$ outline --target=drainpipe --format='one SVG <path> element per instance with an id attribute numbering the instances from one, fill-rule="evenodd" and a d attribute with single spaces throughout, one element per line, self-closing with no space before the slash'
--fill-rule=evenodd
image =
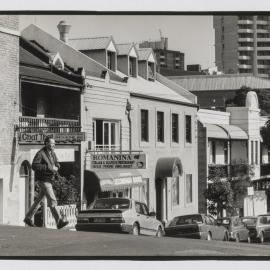
<path id="1" fill-rule="evenodd" d="M 132 148 L 132 133 L 131 135 L 132 129 L 132 124 L 130 114 L 132 109 L 131 104 L 127 98 L 126 108 L 126 112 L 129 124 L 129 150 L 131 154 Z"/>

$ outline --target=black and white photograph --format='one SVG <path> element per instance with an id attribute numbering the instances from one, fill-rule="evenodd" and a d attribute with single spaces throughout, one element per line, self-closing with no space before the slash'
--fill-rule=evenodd
<path id="1" fill-rule="evenodd" d="M 270 5 L 253 11 L 242 9 L 212 10 L 171 8 L 134 9 L 105 10 L 93 8 L 66 10 L 58 5 L 56 10 L 8 8 L 0 11 L 0 248 L 0 260 L 121 260 L 145 261 L 214 260 L 269 260 L 270 252 Z M 107 262 L 102 269 L 118 269 Z"/>

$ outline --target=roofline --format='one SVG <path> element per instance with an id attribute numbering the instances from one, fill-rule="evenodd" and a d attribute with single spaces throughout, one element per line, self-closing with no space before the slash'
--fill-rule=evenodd
<path id="1" fill-rule="evenodd" d="M 130 95 L 134 97 L 145 99 L 159 101 L 167 103 L 171 103 L 185 106 L 197 108 L 198 110 L 199 106 L 199 105 L 191 103 L 184 102 L 175 100 L 162 98 L 158 97 L 151 96 L 143 94 L 142 94 L 131 92 Z"/>
<path id="2" fill-rule="evenodd" d="M 165 77 L 175 78 L 182 79 L 180 78 L 186 79 L 203 78 L 217 78 L 215 79 L 224 78 L 243 77 L 252 77 L 263 80 L 268 81 L 270 80 L 262 77 L 256 76 L 255 76 L 251 73 L 249 74 L 230 74 L 212 75 L 189 75 L 183 76 L 177 75 L 167 76 Z"/>
<path id="3" fill-rule="evenodd" d="M 82 90 L 82 87 L 76 86 L 67 85 L 58 83 L 57 82 L 47 81 L 35 77 L 31 77 L 23 75 L 19 75 L 21 83 L 22 82 L 30 83 L 34 84 L 38 84 L 41 85 L 50 86 L 67 89 L 72 90 L 79 92 L 83 91 Z"/>

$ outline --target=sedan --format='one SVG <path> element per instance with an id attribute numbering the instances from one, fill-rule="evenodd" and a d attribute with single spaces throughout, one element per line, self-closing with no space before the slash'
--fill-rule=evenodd
<path id="1" fill-rule="evenodd" d="M 224 226 L 218 226 L 216 220 L 212 216 L 203 214 L 194 214 L 192 215 L 188 215 L 175 217 L 168 225 L 165 229 L 165 235 L 168 236 L 176 237 L 193 238 L 211 240 L 221 240 L 228 241 L 229 238 L 228 231 Z"/>
<path id="2" fill-rule="evenodd" d="M 149 212 L 146 204 L 126 198 L 102 198 L 96 200 L 93 205 L 91 209 L 87 210 L 80 211 L 77 219 L 76 230 L 81 231 L 96 231 L 119 232 L 132 233 L 130 234 L 137 235 L 141 234 L 146 235 L 153 235 L 159 237 L 163 236 L 164 232 L 164 228 L 161 222 L 154 217 L 156 216 L 155 212 Z"/>
<path id="3" fill-rule="evenodd" d="M 266 239 L 270 239 L 270 215 L 260 215 L 256 217 L 243 217 L 242 220 L 246 225 L 248 230 L 249 230 L 249 234 L 251 239 L 251 241 L 258 241 L 263 244 Z"/>
<path id="4" fill-rule="evenodd" d="M 242 221 L 240 217 L 236 216 L 231 216 L 233 217 L 226 217 L 218 219 L 217 222 L 218 225 L 221 225 L 227 228 L 229 233 L 229 240 L 233 240 L 237 242 L 243 241 L 247 241 L 249 244 L 250 242 L 249 230 L 246 227 L 246 226 Z"/>

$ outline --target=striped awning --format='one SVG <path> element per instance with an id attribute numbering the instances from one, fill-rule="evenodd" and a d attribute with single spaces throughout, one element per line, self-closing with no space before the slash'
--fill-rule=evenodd
<path id="1" fill-rule="evenodd" d="M 239 127 L 234 125 L 218 125 L 223 128 L 224 128 L 229 135 L 230 139 L 247 140 L 248 140 L 248 136 L 246 132 Z"/>
<path id="2" fill-rule="evenodd" d="M 105 191 L 122 190 L 127 188 L 134 187 L 143 186 L 144 184 L 142 177 L 140 172 L 134 169 L 129 170 L 101 169 L 100 170 L 96 170 L 88 171 L 90 179 L 88 180 L 94 180 L 98 179 L 101 191 Z"/>
<path id="3" fill-rule="evenodd" d="M 203 125 L 206 127 L 207 131 L 207 137 L 212 138 L 220 139 L 224 139 L 228 140 L 229 138 L 228 134 L 223 128 L 218 125 L 214 124 L 208 124 L 208 123 Z"/>
<path id="4" fill-rule="evenodd" d="M 214 124 L 204 123 L 204 125 L 207 129 L 207 137 L 211 138 L 222 139 L 231 140 L 229 139 L 240 140 L 248 140 L 248 136 L 246 132 L 239 127 L 234 125 L 230 125 Z"/>

